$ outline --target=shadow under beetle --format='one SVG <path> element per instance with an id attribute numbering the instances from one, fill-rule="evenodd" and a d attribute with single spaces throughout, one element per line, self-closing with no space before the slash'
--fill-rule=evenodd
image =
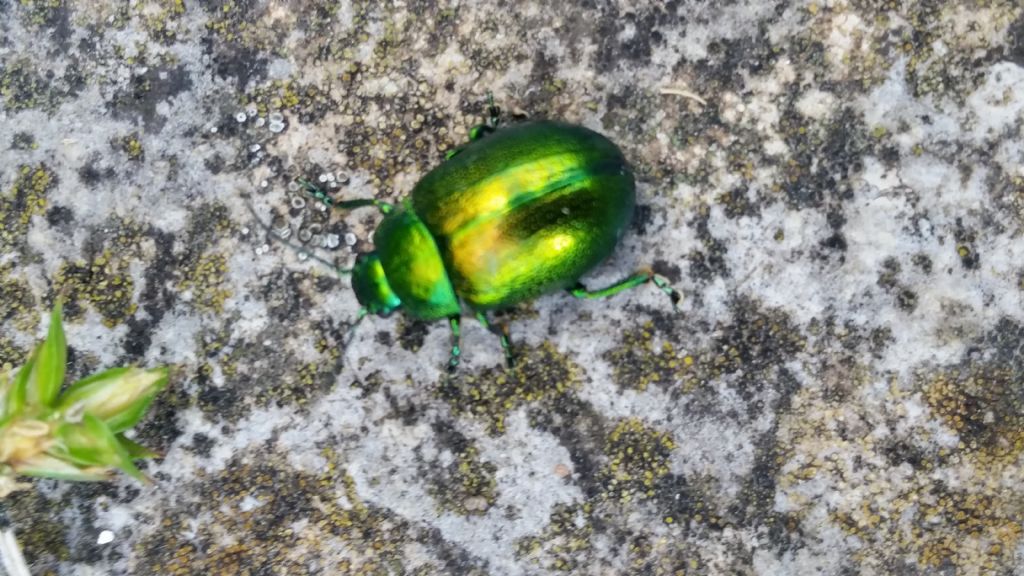
<path id="1" fill-rule="evenodd" d="M 385 216 L 374 233 L 375 251 L 359 254 L 352 269 L 338 271 L 351 274 L 352 287 L 361 307 L 353 329 L 368 314 L 386 316 L 397 310 L 424 321 L 447 319 L 453 334 L 448 370 L 453 372 L 460 362 L 460 321 L 463 304 L 470 309 L 485 328 L 491 329 L 486 312 L 511 306 L 563 288 L 576 298 L 602 298 L 651 281 L 671 298 L 674 308 L 681 297 L 664 279 L 645 268 L 601 290 L 588 290 L 578 279 L 609 256 L 630 223 L 635 203 L 635 180 L 619 148 L 604 136 L 580 126 L 548 121 L 521 122 L 498 130 L 499 110 L 491 103 L 487 123 L 472 128 L 468 144 L 447 153 L 447 160 L 418 181 L 410 195 L 395 206 L 375 199 L 335 200 L 307 181 L 299 182 L 313 197 L 331 207 L 344 210 L 374 206 Z M 508 365 L 513 363 L 508 322 L 501 323 L 499 334 Z"/>

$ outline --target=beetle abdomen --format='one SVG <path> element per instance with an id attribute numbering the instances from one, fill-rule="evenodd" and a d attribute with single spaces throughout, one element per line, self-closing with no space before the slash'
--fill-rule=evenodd
<path id="1" fill-rule="evenodd" d="M 630 219 L 635 200 L 634 180 L 618 148 L 603 136 L 582 127 L 548 122 L 541 122 L 508 127 L 469 145 L 462 152 L 427 175 L 413 191 L 412 202 L 416 212 L 436 238 L 456 293 L 476 309 L 490 309 L 508 306 L 570 285 L 610 254 Z"/>

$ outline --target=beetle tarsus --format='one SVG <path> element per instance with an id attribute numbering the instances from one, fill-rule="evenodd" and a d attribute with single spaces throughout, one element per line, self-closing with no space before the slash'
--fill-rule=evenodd
<path id="1" fill-rule="evenodd" d="M 500 120 L 501 108 L 495 105 L 494 97 L 492 92 L 488 90 L 487 94 L 488 108 L 487 107 L 488 116 L 486 124 L 492 131 L 498 127 Z"/>
<path id="2" fill-rule="evenodd" d="M 658 288 L 668 295 L 672 303 L 673 309 L 678 312 L 680 307 L 678 306 L 682 299 L 681 294 L 670 285 L 666 278 L 656 275 L 652 275 L 652 280 Z"/>
<path id="3" fill-rule="evenodd" d="M 451 374 L 456 371 L 460 363 L 461 352 L 460 343 L 460 320 L 459 316 L 452 316 L 448 318 L 451 331 L 451 336 L 452 342 L 449 362 L 447 368 L 448 373 Z"/>

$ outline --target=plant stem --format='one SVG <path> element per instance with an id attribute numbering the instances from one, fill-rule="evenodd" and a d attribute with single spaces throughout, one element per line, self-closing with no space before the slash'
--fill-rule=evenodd
<path id="1" fill-rule="evenodd" d="M 8 576 L 31 576 L 28 568 L 12 528 L 0 531 L 0 559 Z"/>

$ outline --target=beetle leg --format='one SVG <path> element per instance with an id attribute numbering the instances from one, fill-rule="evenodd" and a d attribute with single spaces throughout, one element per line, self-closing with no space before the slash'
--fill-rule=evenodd
<path id="1" fill-rule="evenodd" d="M 509 369 L 513 368 L 515 363 L 513 353 L 511 347 L 509 322 L 505 321 L 500 324 L 499 329 L 500 331 L 499 336 L 502 348 L 505 356 L 506 364 Z M 476 317 L 483 327 L 489 331 L 493 331 L 492 326 L 483 312 L 477 312 Z"/>
<path id="2" fill-rule="evenodd" d="M 500 123 L 500 119 L 501 109 L 494 104 L 493 94 L 488 92 L 487 98 L 488 102 L 487 113 L 487 117 L 484 123 L 471 128 L 469 132 L 469 137 L 470 141 L 478 140 L 495 131 Z M 448 158 L 457 154 L 460 149 L 456 149 Z"/>
<path id="3" fill-rule="evenodd" d="M 461 356 L 460 341 L 460 317 L 456 315 L 449 317 L 449 322 L 451 330 L 452 342 L 450 358 L 447 368 L 449 373 L 454 373 L 459 365 Z"/>
<path id="4" fill-rule="evenodd" d="M 445 160 L 449 160 L 461 152 L 464 148 L 464 146 L 460 146 L 446 151 L 445 156 Z"/>
<path id="5" fill-rule="evenodd" d="M 495 105 L 494 101 L 493 92 L 488 91 L 487 95 L 488 105 L 487 111 L 488 113 L 488 117 L 485 124 L 490 127 L 492 131 L 498 127 L 500 120 L 501 109 Z"/>
<path id="6" fill-rule="evenodd" d="M 317 200 L 327 206 L 335 209 L 348 210 L 370 206 L 376 207 L 382 214 L 387 214 L 393 211 L 394 206 L 389 203 L 375 199 L 359 199 L 343 201 L 336 200 L 330 196 L 313 184 L 305 180 L 300 179 L 296 181 L 304 187 L 307 192 Z"/>
<path id="7" fill-rule="evenodd" d="M 678 311 L 678 304 L 681 299 L 680 293 L 671 287 L 667 280 L 657 275 L 649 269 L 643 269 L 630 276 L 605 288 L 596 290 L 588 290 L 582 283 L 578 283 L 567 291 L 575 297 L 583 299 L 592 299 L 608 297 L 628 289 L 647 283 L 652 282 L 671 299 L 673 308 Z"/>

